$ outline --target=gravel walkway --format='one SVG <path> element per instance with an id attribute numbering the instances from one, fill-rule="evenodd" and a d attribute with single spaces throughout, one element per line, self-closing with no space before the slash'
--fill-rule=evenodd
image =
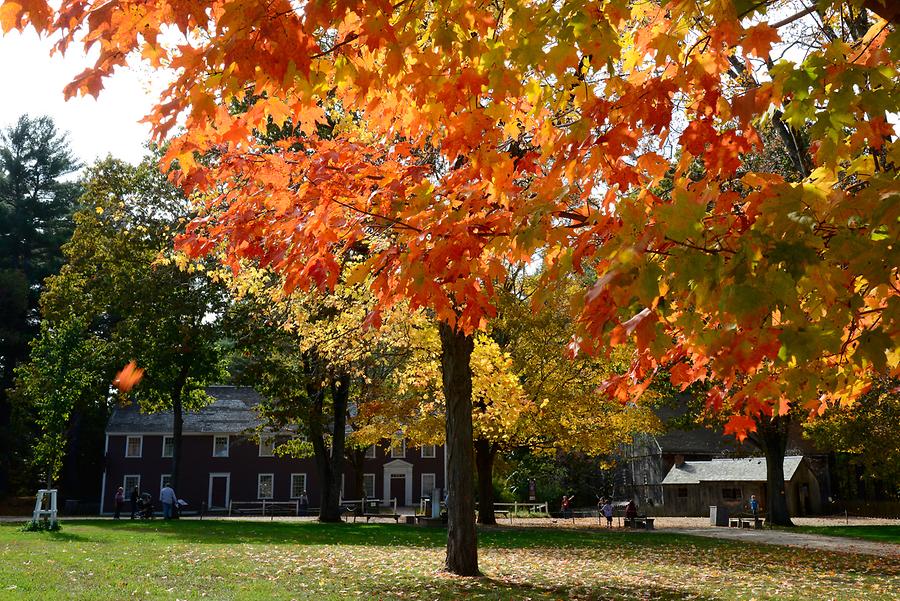
<path id="1" fill-rule="evenodd" d="M 719 527 L 721 528 L 689 529 L 669 529 L 665 531 L 703 537 L 793 547 L 798 547 L 823 551 L 869 555 L 884 557 L 900 557 L 900 545 L 849 538 L 812 534 L 789 532 L 778 530 L 757 530 Z"/>

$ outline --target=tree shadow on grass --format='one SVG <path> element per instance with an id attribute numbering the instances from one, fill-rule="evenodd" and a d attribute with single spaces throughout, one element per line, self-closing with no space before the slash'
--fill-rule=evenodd
<path id="1" fill-rule="evenodd" d="M 106 542 L 105 540 L 87 536 L 81 534 L 64 531 L 40 532 L 32 532 L 20 531 L 19 534 L 24 537 L 43 537 L 56 542 L 82 542 L 99 543 Z"/>
<path id="2" fill-rule="evenodd" d="M 92 528 L 122 532 L 150 532 L 160 536 L 200 545 L 237 543 L 258 544 L 381 546 L 400 546 L 420 548 L 436 548 L 446 545 L 446 530 L 394 524 L 326 524 L 315 522 L 279 522 L 224 520 L 188 520 L 133 522 L 115 522 L 108 520 L 86 520 L 79 523 Z M 599 531 L 540 528 L 490 528 L 478 530 L 479 545 L 485 548 L 524 549 L 533 548 L 573 548 L 598 549 L 621 544 L 655 547 L 677 544 L 688 541 L 695 546 L 718 547 L 722 542 L 711 539 L 701 539 L 675 534 L 647 532 Z"/>
<path id="3" fill-rule="evenodd" d="M 79 523 L 86 528 L 108 531 L 111 538 L 117 533 L 139 534 L 146 533 L 167 540 L 176 540 L 196 545 L 251 544 L 382 546 L 397 546 L 431 548 L 443 546 L 446 542 L 446 531 L 391 524 L 327 524 L 315 522 L 275 522 L 228 520 L 155 520 L 135 522 L 114 522 L 110 520 L 84 520 Z"/>
<path id="4" fill-rule="evenodd" d="M 432 579 L 403 584 L 399 587 L 368 587 L 365 591 L 370 598 L 384 599 L 399 598 L 455 599 L 466 598 L 505 600 L 529 599 L 535 601 L 569 599 L 585 599 L 611 601 L 642 599 L 673 601 L 716 601 L 724 598 L 652 584 L 633 587 L 607 581 L 600 576 L 596 582 L 587 586 L 551 585 L 508 581 L 489 577 L 469 578 L 435 575 Z"/>

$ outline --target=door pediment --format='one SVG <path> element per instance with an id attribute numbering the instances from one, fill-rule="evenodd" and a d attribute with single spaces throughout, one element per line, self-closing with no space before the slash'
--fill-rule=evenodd
<path id="1" fill-rule="evenodd" d="M 384 464 L 383 468 L 386 470 L 407 470 L 412 468 L 414 466 L 412 464 L 404 460 L 400 459 L 395 459 L 391 461 Z"/>

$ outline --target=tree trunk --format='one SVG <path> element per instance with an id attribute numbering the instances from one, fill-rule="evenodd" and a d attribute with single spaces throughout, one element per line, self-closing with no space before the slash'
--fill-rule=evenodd
<path id="1" fill-rule="evenodd" d="M 443 389 L 446 403 L 446 437 L 448 498 L 447 502 L 448 524 L 448 537 L 445 570 L 455 574 L 465 576 L 479 576 L 472 473 L 474 468 L 473 453 L 472 386 L 471 355 L 474 343 L 472 338 L 442 322 L 439 326 L 442 351 L 441 356 Z"/>
<path id="2" fill-rule="evenodd" d="M 364 471 L 365 449 L 354 448 L 345 452 L 345 456 L 347 461 L 353 469 L 353 482 L 355 493 L 352 497 L 361 499 L 364 495 Z"/>
<path id="3" fill-rule="evenodd" d="M 333 479 L 325 438 L 324 417 L 324 399 L 325 391 L 323 387 L 317 383 L 307 385 L 307 392 L 310 403 L 310 417 L 309 421 L 310 439 L 313 447 L 316 466 L 319 477 L 320 492 L 319 497 L 319 520 L 324 522 L 331 521 L 330 516 L 334 513 L 327 508 L 336 501 L 331 498 L 331 483 Z"/>
<path id="4" fill-rule="evenodd" d="M 493 466 L 496 455 L 496 447 L 489 441 L 481 436 L 474 440 L 475 460 L 477 468 L 478 486 L 478 523 L 484 525 L 496 525 L 496 520 L 494 510 Z"/>
<path id="5" fill-rule="evenodd" d="M 182 445 L 183 421 L 183 391 L 186 384 L 189 371 L 189 359 L 185 357 L 175 382 L 172 389 L 171 395 L 173 415 L 173 432 L 172 430 L 173 443 L 172 466 L 170 478 L 170 487 L 178 494 L 180 481 Z"/>
<path id="6" fill-rule="evenodd" d="M 340 478 L 342 473 L 344 448 L 347 400 L 349 392 L 349 378 L 343 374 L 338 377 L 341 386 L 332 385 L 334 412 L 334 430 L 332 434 L 331 456 L 326 441 L 326 418 L 324 408 L 325 390 L 318 382 L 318 378 L 313 378 L 307 386 L 307 393 L 310 403 L 309 427 L 320 484 L 320 500 L 318 521 L 323 522 L 341 522 L 340 501 Z M 306 368 L 310 374 L 321 373 L 314 366 Z M 309 364 L 317 361 L 316 357 L 306 358 Z"/>
<path id="7" fill-rule="evenodd" d="M 340 374 L 333 381 L 331 386 L 333 411 L 333 424 L 332 443 L 329 469 L 331 477 L 328 485 L 323 487 L 324 496 L 322 505 L 320 509 L 319 522 L 341 522 L 341 508 L 340 504 L 341 490 L 341 481 L 343 473 L 346 429 L 346 413 L 349 394 L 350 377 L 346 374 Z"/>
<path id="8" fill-rule="evenodd" d="M 771 419 L 763 417 L 757 420 L 760 445 L 766 457 L 767 464 L 767 497 L 766 501 L 767 523 L 772 525 L 783 526 L 793 526 L 787 503 L 784 474 L 784 461 L 787 444 L 789 427 L 791 420 L 790 416 L 777 416 Z"/>

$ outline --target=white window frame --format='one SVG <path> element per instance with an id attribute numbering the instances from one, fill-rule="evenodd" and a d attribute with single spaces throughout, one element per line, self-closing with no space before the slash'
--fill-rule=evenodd
<path id="1" fill-rule="evenodd" d="M 392 459 L 401 458 L 406 458 L 406 439 L 404 438 L 399 440 L 399 444 L 400 450 L 398 454 L 396 450 L 397 444 L 392 441 L 390 450 L 390 454 Z"/>
<path id="2" fill-rule="evenodd" d="M 274 449 L 276 444 L 274 433 L 269 435 L 261 435 L 259 443 L 259 457 L 275 457 Z M 269 443 L 271 443 L 271 448 L 264 451 L 264 445 L 268 446 Z"/>
<path id="3" fill-rule="evenodd" d="M 126 436 L 125 447 L 125 458 L 142 458 L 143 442 L 143 435 L 130 435 Z M 138 455 L 129 454 L 130 441 L 137 438 L 138 442 Z"/>
<path id="4" fill-rule="evenodd" d="M 368 498 L 376 498 L 375 492 L 376 480 L 376 473 L 363 473 L 363 494 Z M 371 481 L 371 497 L 368 493 L 366 485 L 366 481 L 370 479 Z"/>
<path id="5" fill-rule="evenodd" d="M 257 498 L 260 500 L 270 500 L 274 499 L 274 473 L 258 473 L 257 490 Z M 269 477 L 271 480 L 271 491 L 269 496 L 261 496 L 261 482 L 264 477 Z"/>
<path id="6" fill-rule="evenodd" d="M 224 458 L 228 458 L 230 454 L 230 435 L 213 435 L 212 454 L 213 457 Z M 221 455 L 216 453 L 216 444 L 217 440 L 224 438 L 225 440 L 225 453 Z"/>
<path id="7" fill-rule="evenodd" d="M 161 474 L 160 479 L 160 492 L 165 486 L 165 480 L 166 478 L 171 479 L 171 474 Z"/>
<path id="8" fill-rule="evenodd" d="M 436 458 L 436 445 L 423 445 L 421 448 L 421 458 L 431 459 Z M 426 454 L 426 449 L 430 449 L 430 453 Z"/>
<path id="9" fill-rule="evenodd" d="M 364 457 L 368 459 L 375 459 L 376 457 L 376 445 L 372 445 L 366 448 Z"/>
<path id="10" fill-rule="evenodd" d="M 424 484 L 426 477 L 431 477 L 432 481 L 432 486 L 430 491 L 428 491 L 427 496 L 431 498 L 431 493 L 436 487 L 437 482 L 435 473 L 422 473 L 420 476 L 420 496 L 426 496 Z"/>
<path id="11" fill-rule="evenodd" d="M 162 458 L 172 458 L 174 453 L 174 436 L 163 435 L 162 440 Z M 171 440 L 172 451 L 167 454 L 166 449 L 167 440 Z"/>
<path id="12" fill-rule="evenodd" d="M 141 474 L 127 474 L 123 476 L 123 488 L 126 493 L 126 499 L 134 488 L 134 486 L 128 487 L 128 482 L 129 478 L 136 479 L 137 483 L 137 487 L 140 492 L 144 492 L 141 488 Z"/>
<path id="13" fill-rule="evenodd" d="M 290 489 L 291 499 L 299 499 L 304 491 L 306 491 L 307 475 L 306 473 L 292 473 L 290 476 Z M 299 489 L 295 496 L 295 479 L 302 478 L 302 485 Z"/>

